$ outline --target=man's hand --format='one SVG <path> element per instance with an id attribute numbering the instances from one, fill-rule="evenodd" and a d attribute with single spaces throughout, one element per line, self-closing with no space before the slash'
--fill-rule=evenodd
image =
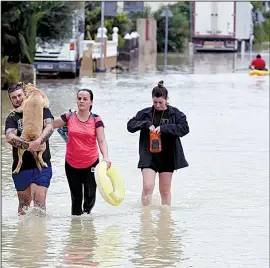
<path id="1" fill-rule="evenodd" d="M 54 130 L 53 127 L 53 119 L 51 118 L 46 118 L 48 119 L 44 119 L 44 124 L 45 128 L 44 128 L 40 137 L 34 141 L 29 142 L 29 146 L 28 151 L 35 152 L 39 150 L 40 146 L 46 142 L 52 134 Z"/>
<path id="2" fill-rule="evenodd" d="M 31 152 L 34 152 L 38 151 L 42 141 L 41 138 L 39 138 L 34 141 L 29 142 L 29 146 L 27 150 Z"/>

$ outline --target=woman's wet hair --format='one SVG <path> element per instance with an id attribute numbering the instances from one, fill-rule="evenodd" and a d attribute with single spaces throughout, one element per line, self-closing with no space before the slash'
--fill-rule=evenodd
<path id="1" fill-rule="evenodd" d="M 168 91 L 164 86 L 164 80 L 163 82 L 162 80 L 158 82 L 158 86 L 154 87 L 152 91 L 152 98 L 157 97 L 157 98 L 162 97 L 167 100 L 168 98 Z"/>
<path id="2" fill-rule="evenodd" d="M 79 92 L 88 92 L 90 96 L 90 100 L 93 101 L 93 92 L 89 89 L 80 89 L 79 91 L 78 89 L 77 96 L 78 97 Z M 89 109 L 90 112 L 92 109 L 92 104 Z"/>

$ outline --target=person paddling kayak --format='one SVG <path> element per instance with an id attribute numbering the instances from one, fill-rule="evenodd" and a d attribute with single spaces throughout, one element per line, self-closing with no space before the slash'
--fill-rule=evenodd
<path id="1" fill-rule="evenodd" d="M 260 54 L 258 54 L 255 59 L 253 59 L 249 66 L 249 69 L 253 69 L 257 70 L 268 71 L 268 69 L 266 65 L 266 62 L 262 59 Z"/>

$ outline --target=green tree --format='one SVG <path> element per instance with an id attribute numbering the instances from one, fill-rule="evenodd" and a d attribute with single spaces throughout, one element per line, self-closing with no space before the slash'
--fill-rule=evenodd
<path id="1" fill-rule="evenodd" d="M 53 40 L 62 40 L 67 38 L 71 38 L 72 32 L 72 20 L 73 12 L 76 6 L 76 2 L 47 1 L 42 2 L 37 6 L 36 10 L 37 14 L 41 14 L 40 15 L 37 21 L 37 36 L 41 42 L 49 42 Z"/>
<path id="2" fill-rule="evenodd" d="M 270 39 L 270 11 L 266 12 L 263 5 L 263 2 L 259 1 L 254 1 L 253 3 L 252 1 L 253 8 L 253 12 L 254 12 L 258 9 L 261 11 L 265 19 L 265 21 L 261 24 L 255 23 L 254 26 L 254 40 L 255 44 L 260 46 L 263 42 L 268 41 L 269 43 Z"/>
<path id="3" fill-rule="evenodd" d="M 184 50 L 186 42 L 189 36 L 189 2 L 180 2 L 175 4 L 169 6 L 169 7 L 173 14 L 173 17 L 169 18 L 168 42 L 168 52 L 180 52 Z M 165 43 L 165 18 L 160 16 L 162 12 L 165 8 L 164 4 L 159 10 L 154 13 L 154 17 L 157 21 L 157 48 L 158 52 L 163 52 Z"/>
<path id="4" fill-rule="evenodd" d="M 264 23 L 263 22 L 263 27 L 265 35 L 264 37 L 264 41 L 266 41 L 270 42 L 270 19 L 266 19 Z"/>
<path id="5" fill-rule="evenodd" d="M 67 37 L 70 33 L 70 21 L 73 5 L 72 3 L 51 1 L 43 2 L 32 2 L 14 1 L 12 2 L 1 2 L 1 8 L 2 14 L 1 18 L 2 28 L 2 32 L 1 57 L 8 56 L 8 60 L 15 63 L 19 62 L 26 63 L 33 63 L 36 45 L 36 37 L 39 37 L 40 41 L 60 40 Z"/>
<path id="6" fill-rule="evenodd" d="M 258 9 L 261 11 L 265 10 L 264 9 L 263 2 L 261 1 L 252 1 L 253 8 L 254 12 L 257 8 Z"/>
<path id="7" fill-rule="evenodd" d="M 91 37 L 91 39 L 95 39 L 97 32 L 97 30 L 100 26 L 101 14 L 101 10 L 100 3 L 96 2 L 87 2 L 85 6 L 85 36 Z"/>
<path id="8" fill-rule="evenodd" d="M 29 33 L 27 37 L 26 34 L 27 28 L 29 21 L 29 12 L 33 15 L 33 11 L 31 7 L 27 2 L 17 2 L 15 5 L 14 2 L 1 2 L 2 14 L 1 20 L 2 26 L 2 47 L 1 53 L 2 59 L 4 56 L 8 56 L 9 60 L 14 62 L 23 61 L 30 62 L 31 58 L 27 41 L 29 41 Z M 28 33 L 30 32 L 28 29 Z"/>
<path id="9" fill-rule="evenodd" d="M 118 27 L 119 31 L 117 32 L 122 36 L 129 32 L 130 28 L 130 21 L 126 14 L 122 13 L 117 13 L 116 16 L 111 19 L 112 18 L 106 18 L 104 24 L 104 25 L 107 29 L 109 34 L 111 35 L 113 27 Z"/>
<path id="10" fill-rule="evenodd" d="M 265 34 L 263 26 L 258 24 L 255 24 L 254 27 L 254 40 L 256 44 L 260 44 L 265 41 Z"/>
<path id="11" fill-rule="evenodd" d="M 91 39 L 95 39 L 97 32 L 98 28 L 101 27 L 101 10 L 100 3 L 90 2 L 88 2 L 85 7 L 85 36 L 88 36 L 88 40 L 91 36 Z M 110 38 L 112 36 L 111 35 L 113 27 L 118 27 L 119 31 L 118 32 L 119 35 L 124 36 L 130 29 L 130 23 L 129 19 L 127 15 L 123 13 L 119 13 L 114 17 L 105 17 L 104 24 L 104 25 L 107 29 L 107 33 Z"/>

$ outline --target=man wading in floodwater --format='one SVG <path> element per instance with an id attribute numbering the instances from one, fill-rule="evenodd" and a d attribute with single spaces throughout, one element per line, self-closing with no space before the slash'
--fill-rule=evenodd
<path id="1" fill-rule="evenodd" d="M 22 215 L 26 213 L 22 209 L 26 209 L 30 206 L 32 199 L 34 202 L 34 206 L 38 207 L 46 211 L 46 195 L 52 176 L 52 170 L 50 160 L 51 158 L 48 139 L 53 134 L 53 122 L 54 118 L 48 108 L 44 108 L 43 116 L 44 122 L 44 128 L 40 137 L 36 140 L 28 143 L 22 140 L 20 136 L 23 130 L 22 120 L 23 116 L 23 113 L 18 113 L 15 111 L 11 112 L 6 119 L 5 128 L 6 141 L 14 147 L 12 148 L 13 158 L 12 172 L 14 171 L 18 163 L 18 148 L 23 148 L 28 150 L 23 155 L 23 162 L 19 174 L 12 174 L 12 176 L 19 200 L 18 213 Z M 25 95 L 23 91 L 23 83 L 19 83 L 11 86 L 8 90 L 8 94 L 12 104 L 15 109 L 20 107 L 25 98 Z M 46 141 L 46 149 L 43 155 L 43 160 L 47 163 L 48 167 L 46 168 L 43 167 L 41 172 L 37 169 L 35 160 L 31 152 L 38 151 L 40 145 Z"/>

